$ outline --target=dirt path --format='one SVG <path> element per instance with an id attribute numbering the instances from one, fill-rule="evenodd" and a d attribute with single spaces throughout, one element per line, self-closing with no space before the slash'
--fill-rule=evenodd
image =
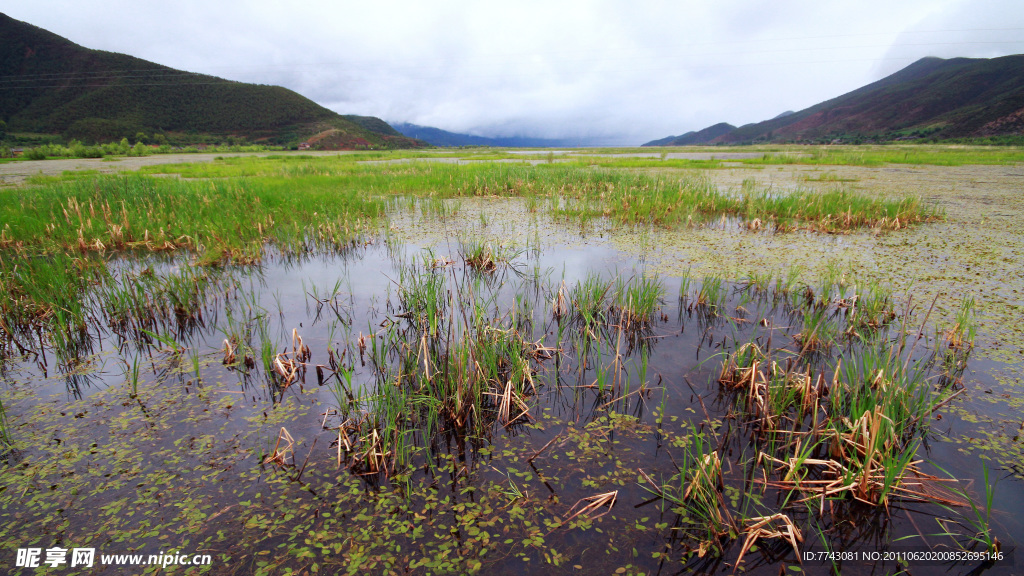
<path id="1" fill-rule="evenodd" d="M 190 162 L 210 162 L 219 157 L 256 156 L 263 156 L 287 154 L 300 154 L 293 152 L 272 151 L 260 153 L 189 153 L 158 155 L 139 157 L 124 157 L 93 159 L 60 159 L 37 161 L 25 161 L 0 163 L 0 186 L 14 186 L 22 184 L 28 176 L 38 175 L 56 176 L 68 171 L 93 170 L 102 173 L 113 173 L 136 170 L 144 166 Z M 347 152 L 338 152 L 302 151 L 301 155 L 327 156 L 343 154 Z"/>

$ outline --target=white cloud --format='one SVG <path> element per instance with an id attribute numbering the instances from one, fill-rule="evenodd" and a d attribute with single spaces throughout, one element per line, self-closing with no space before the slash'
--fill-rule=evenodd
<path id="1" fill-rule="evenodd" d="M 127 53 L 173 67 L 250 82 L 284 85 L 335 110 L 488 135 L 605 136 L 631 143 L 702 128 L 721 121 L 740 124 L 767 119 L 787 109 L 797 110 L 860 87 L 927 55 L 994 56 L 1024 51 L 1024 9 L 1019 1 L 915 0 L 897 3 L 874 0 L 854 4 L 813 1 L 747 2 L 596 1 L 491 3 L 444 1 L 350 2 L 309 1 L 297 4 L 181 0 L 171 4 L 128 2 L 35 2 L 8 9 L 8 15 L 52 31 L 87 47 Z"/>

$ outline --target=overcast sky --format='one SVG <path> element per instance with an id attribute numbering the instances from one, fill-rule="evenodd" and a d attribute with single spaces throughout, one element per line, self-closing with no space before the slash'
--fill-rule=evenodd
<path id="1" fill-rule="evenodd" d="M 1024 0 L 923 0 L 839 2 L 789 0 L 763 1 L 538 1 L 490 2 L 448 1 L 361 1 L 243 2 L 230 0 L 122 1 L 33 1 L 1 8 L 7 15 L 54 32 L 86 47 L 125 53 L 172 67 L 242 81 L 286 86 L 339 113 L 368 115 L 487 136 L 602 137 L 609 143 L 633 144 L 699 129 L 723 121 L 738 125 L 767 119 L 787 110 L 799 110 L 873 82 L 925 56 L 991 57 L 1024 52 Z"/>

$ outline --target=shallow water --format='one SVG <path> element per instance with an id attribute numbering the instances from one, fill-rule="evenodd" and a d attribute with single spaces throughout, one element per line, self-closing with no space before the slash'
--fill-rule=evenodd
<path id="1" fill-rule="evenodd" d="M 594 273 L 603 278 L 641 279 L 647 264 L 594 229 L 580 235 L 551 230 L 491 273 L 473 272 L 461 260 L 459 242 L 426 217 L 412 224 L 436 228 L 418 242 L 374 237 L 340 254 L 294 257 L 267 250 L 262 266 L 213 270 L 200 320 L 169 319 L 150 327 L 175 344 L 142 333 L 123 339 L 101 325 L 92 327 L 95 354 L 61 367 L 51 350 L 45 367 L 36 360 L 4 363 L 5 407 L 20 449 L 9 455 L 1 518 L 8 547 L 97 545 L 107 552 L 207 549 L 230 558 L 214 564 L 214 573 L 243 572 L 262 561 L 298 568 L 315 561 L 332 567 L 326 547 L 310 559 L 286 554 L 307 531 L 336 549 L 335 567 L 352 560 L 354 524 L 375 535 L 404 529 L 391 521 L 433 527 L 418 539 L 396 534 L 384 539 L 406 542 L 406 551 L 378 550 L 382 558 L 437 558 L 450 527 L 472 542 L 456 502 L 473 503 L 481 521 L 496 523 L 504 531 L 490 538 L 510 545 L 471 544 L 490 551 L 481 558 L 484 569 L 501 573 L 610 572 L 621 566 L 631 573 L 731 570 L 743 538 L 727 543 L 723 557 L 683 559 L 673 537 L 680 518 L 638 483 L 637 469 L 666 481 L 675 473 L 674 442 L 688 423 L 714 429 L 724 462 L 725 492 L 733 508 L 753 517 L 779 512 L 785 493 L 769 488 L 760 495 L 744 477 L 752 456 L 748 427 L 735 415 L 736 395 L 716 382 L 726 355 L 748 340 L 795 359 L 798 317 L 770 293 L 758 293 L 727 278 L 716 313 L 695 303 L 702 279 L 696 277 L 680 299 L 680 278 L 663 277 L 660 310 L 638 326 L 626 328 L 622 316 L 591 326 L 553 318 L 552 304 L 563 281 L 570 288 Z M 359 336 L 383 338 L 391 325 L 399 342 L 417 342 L 400 295 L 402 261 L 426 275 L 440 274 L 450 295 L 472 286 L 473 299 L 499 324 L 562 354 L 532 361 L 536 393 L 525 399 L 530 413 L 507 426 L 489 420 L 486 434 L 410 429 L 411 442 L 425 451 L 413 453 L 407 489 L 382 474 L 358 475 L 337 464 L 338 401 L 311 367 L 326 364 L 331 349 L 352 369 L 355 395 L 379 390 L 381 367 L 359 352 Z M 911 535 L 944 532 L 936 518 L 960 518 L 936 505 L 896 503 L 887 514 L 880 508 L 838 500 L 818 536 L 811 511 L 785 508 L 804 529 L 805 550 L 877 551 L 921 542 Z M 979 499 L 983 453 L 963 451 L 958 437 L 972 424 L 952 403 L 929 427 L 923 469 L 959 479 Z M 1021 481 L 1010 471 L 998 471 L 992 526 L 1007 552 L 1024 532 Z M 305 374 L 287 386 L 263 368 L 261 349 L 290 354 L 295 330 L 312 352 Z M 579 500 L 618 489 L 618 501 L 607 516 L 577 529 L 559 526 Z M 744 557 L 746 571 L 769 574 L 800 563 L 777 538 Z M 155 258 L 112 262 L 113 268 L 171 276 L 188 266 L 184 260 Z M 971 391 L 992 387 L 1004 364 L 974 359 L 962 384 Z M 254 367 L 223 365 L 223 340 L 251 346 Z M 284 467 L 261 461 L 279 445 L 283 427 L 295 442 Z M 842 573 L 885 573 L 899 565 L 846 562 Z M 827 371 L 830 358 L 849 352 L 839 345 L 810 365 Z M 402 504 L 372 494 L 379 487 L 385 491 L 404 490 Z M 364 509 L 383 505 L 387 521 L 362 518 Z M 990 574 L 1014 574 L 1009 560 L 990 566 Z M 805 561 L 804 571 L 826 574 L 829 565 Z M 971 573 L 977 562 L 952 565 L 952 573 Z M 136 391 L 129 384 L 132 363 L 141 366 Z M 951 546 L 949 537 L 928 536 L 928 544 Z M 914 358 L 925 358 L 933 343 L 924 341 Z M 501 227 L 491 223 L 489 234 L 502 236 Z M 497 489 L 521 491 L 521 500 Z"/>

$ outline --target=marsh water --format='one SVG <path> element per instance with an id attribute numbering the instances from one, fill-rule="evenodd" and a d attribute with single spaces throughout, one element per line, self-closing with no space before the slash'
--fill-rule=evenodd
<path id="1" fill-rule="evenodd" d="M 913 573 L 1017 573 L 1012 554 L 1024 529 L 1021 473 L 991 464 L 982 452 L 966 452 L 958 438 L 973 431 L 970 413 L 955 408 L 996 387 L 993 375 L 1013 368 L 990 359 L 964 356 L 966 364 L 943 368 L 943 329 L 923 313 L 931 303 L 898 293 L 880 297 L 892 313 L 858 325 L 849 304 L 864 286 L 841 269 L 827 282 L 778 273 L 766 278 L 662 275 L 642 251 L 618 245 L 600 228 L 541 226 L 514 239 L 506 227 L 523 227 L 492 212 L 457 223 L 413 210 L 392 219 L 397 230 L 363 237 L 342 251 L 281 253 L 268 245 L 258 265 L 193 269 L 187 257 L 121 256 L 107 263 L 117 281 L 108 293 L 135 292 L 159 309 L 155 288 L 177 278 L 192 285 L 196 307 L 173 303 L 147 317 L 111 317 L 108 298 L 94 296 L 94 318 L 72 346 L 58 351 L 42 333 L 38 350 L 3 362 L 7 419 L 18 448 L 6 455 L 0 516 L 4 542 L 17 547 L 94 547 L 105 553 L 212 553 L 214 573 L 341 571 L 358 564 L 373 572 L 642 573 L 732 572 L 755 520 L 784 514 L 800 533 L 798 556 L 777 518 L 743 555 L 740 571 L 761 574 L 793 572 L 860 574 Z M 881 503 L 793 487 L 784 472 L 773 478 L 762 454 L 787 461 L 820 414 L 789 404 L 772 426 L 757 415 L 742 369 L 727 377 L 722 367 L 756 346 L 758 361 L 785 376 L 800 375 L 824 407 L 848 364 L 876 349 L 892 352 L 933 406 L 897 443 L 920 460 L 907 475 L 922 480 L 921 499 L 893 493 Z M 462 338 L 500 333 L 498 345 L 514 344 L 472 412 L 443 411 L 450 399 L 419 395 L 388 406 L 390 391 L 422 386 L 447 370 Z M 904 565 L 899 562 L 803 559 L 811 551 L 979 550 L 981 520 L 1001 544 L 1004 561 Z M 713 515 L 722 526 L 708 537 L 708 522 L 686 506 L 704 464 L 684 463 L 694 453 L 720 459 Z M 516 358 L 529 363 L 520 389 L 502 390 Z M 413 302 L 413 287 L 433 282 L 432 313 Z M 812 314 L 831 337 L 810 345 Z M 996 489 L 987 520 L 983 465 Z M 629 300 L 654 293 L 655 305 L 638 313 Z M 467 256 L 485 246 L 493 263 L 474 266 Z M 579 312 L 588 290 L 596 295 L 595 318 Z M 391 446 L 366 439 L 390 426 Z M 806 478 L 827 478 L 820 469 Z"/>

